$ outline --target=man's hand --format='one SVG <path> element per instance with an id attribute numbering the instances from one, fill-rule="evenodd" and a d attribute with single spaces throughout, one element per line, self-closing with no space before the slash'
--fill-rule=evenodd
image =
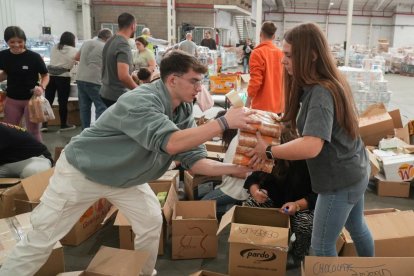
<path id="1" fill-rule="evenodd" d="M 253 198 L 254 198 L 256 202 L 261 203 L 265 203 L 268 199 L 267 191 L 262 189 L 257 189 L 252 193 L 254 194 L 251 194 Z"/>
<path id="2" fill-rule="evenodd" d="M 256 124 L 260 123 L 260 121 L 253 119 L 249 117 L 250 115 L 255 113 L 255 111 L 242 107 L 240 108 L 230 108 L 224 116 L 227 121 L 228 124 L 231 129 L 236 129 L 238 128 L 242 130 L 251 129 L 255 130 L 254 129 L 254 128 L 249 125 L 252 124 Z"/>

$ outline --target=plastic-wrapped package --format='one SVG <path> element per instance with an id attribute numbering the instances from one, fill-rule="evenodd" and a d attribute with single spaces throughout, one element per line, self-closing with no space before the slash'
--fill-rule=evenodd
<path id="1" fill-rule="evenodd" d="M 257 138 L 256 134 L 248 133 L 243 131 L 243 132 L 240 133 L 239 138 L 239 145 L 254 148 L 257 144 Z M 267 144 L 278 145 L 280 144 L 280 140 L 279 136 L 278 138 L 267 136 L 262 136 L 262 138 Z"/>
<path id="2" fill-rule="evenodd" d="M 236 153 L 233 159 L 233 163 L 236 164 L 244 166 L 248 166 L 251 158 L 246 156 L 246 155 Z M 265 160 L 263 163 L 259 164 L 259 165 L 256 169 L 267 173 L 271 173 L 274 165 L 274 161 L 270 160 Z"/>
<path id="3" fill-rule="evenodd" d="M 53 111 L 47 99 L 43 96 L 35 96 L 34 94 L 30 100 L 28 105 L 29 109 L 29 120 L 34 123 L 40 123 L 55 119 L 55 117 Z"/>

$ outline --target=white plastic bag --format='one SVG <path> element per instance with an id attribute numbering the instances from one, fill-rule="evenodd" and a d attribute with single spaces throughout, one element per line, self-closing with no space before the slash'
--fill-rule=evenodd
<path id="1" fill-rule="evenodd" d="M 55 119 L 54 115 L 53 110 L 48 101 L 44 96 L 39 96 L 33 95 L 29 102 L 28 106 L 29 108 L 29 120 L 34 123 L 40 123 Z"/>

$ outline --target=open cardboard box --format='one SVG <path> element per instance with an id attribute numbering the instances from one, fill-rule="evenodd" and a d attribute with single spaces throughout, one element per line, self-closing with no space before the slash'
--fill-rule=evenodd
<path id="1" fill-rule="evenodd" d="M 61 273 L 56 276 L 111 276 L 115 275 L 120 276 L 138 276 L 149 257 L 149 253 L 141 251 L 119 249 L 102 246 L 101 247 L 88 266 L 85 271 L 81 271 Z"/>
<path id="2" fill-rule="evenodd" d="M 222 176 L 214 176 L 194 175 L 190 174 L 187 170 L 184 173 L 184 187 L 186 196 L 188 200 L 193 200 L 198 199 L 202 197 L 209 192 L 213 190 L 216 184 L 222 181 Z"/>
<path id="3" fill-rule="evenodd" d="M 78 245 L 84 241 L 100 229 L 105 218 L 111 206 L 110 202 L 105 199 L 99 199 L 84 213 L 66 236 L 61 241 L 62 244 L 67 245 Z M 15 199 L 16 213 L 30 212 L 40 203 L 40 199 L 42 195 L 49 183 L 49 180 L 53 173 L 54 168 L 48 170 L 31 176 L 20 181 L 26 194 L 27 198 L 23 199 Z"/>
<path id="4" fill-rule="evenodd" d="M 229 239 L 229 275 L 243 275 L 247 276 L 256 275 L 266 276 L 285 275 L 286 268 L 289 234 L 289 216 L 281 213 L 275 209 L 269 208 L 261 208 L 234 206 L 222 217 L 217 234 L 221 233 L 226 226 L 231 224 Z"/>
<path id="5" fill-rule="evenodd" d="M 214 258 L 217 256 L 218 238 L 216 235 L 218 224 L 216 216 L 216 202 L 207 200 L 205 201 L 177 201 L 174 210 L 172 221 L 172 259 Z"/>
<path id="6" fill-rule="evenodd" d="M 377 180 L 377 195 L 380 196 L 400 197 L 405 198 L 409 197 L 410 193 L 410 182 L 400 181 L 392 181 L 386 180 L 384 176 L 380 174 L 379 174 L 375 177 Z"/>
<path id="7" fill-rule="evenodd" d="M 160 192 L 168 192 L 164 205 L 161 209 L 164 219 L 162 230 L 160 236 L 158 255 L 164 255 L 164 248 L 165 240 L 168 236 L 168 229 L 172 219 L 174 206 L 178 199 L 174 184 L 171 182 L 161 182 L 159 183 L 149 183 L 150 187 L 154 192 L 156 194 Z M 115 220 L 114 225 L 119 226 L 120 248 L 125 249 L 134 249 L 134 243 L 135 235 L 133 231 L 130 223 L 122 213 L 118 212 Z"/>
<path id="8" fill-rule="evenodd" d="M 222 143 L 222 140 L 218 140 L 220 141 L 208 141 L 203 144 L 206 146 L 206 150 L 209 152 L 214 152 L 225 153 L 225 150 Z"/>
<path id="9" fill-rule="evenodd" d="M 359 120 L 359 130 L 361 137 L 364 142 L 366 146 L 377 146 L 380 140 L 389 136 L 394 136 L 394 124 L 393 119 L 387 111 L 383 103 L 379 103 L 369 106 L 364 113 L 360 115 Z"/>
<path id="10" fill-rule="evenodd" d="M 365 219 L 373 237 L 375 245 L 375 256 L 380 257 L 414 257 L 414 246 L 408 246 L 414 244 L 414 211 L 401 211 L 394 209 L 386 209 L 384 210 L 375 210 L 375 212 L 365 212 Z M 350 236 L 349 232 L 344 229 L 341 236 L 344 240 L 344 244 L 340 253 L 341 256 L 357 256 L 354 244 Z"/>
<path id="11" fill-rule="evenodd" d="M 414 268 L 414 257 L 398 257 L 400 258 L 387 257 L 326 257 L 306 256 L 303 264 L 302 262 L 301 275 L 304 276 L 310 276 L 333 275 L 337 276 L 364 275 L 382 275 L 403 276 L 412 275 Z"/>
<path id="12" fill-rule="evenodd" d="M 15 198 L 25 198 L 25 193 L 20 183 L 20 178 L 0 178 L 0 218 L 4 218 L 11 217 L 16 215 L 15 208 L 15 204 L 14 202 Z"/>
<path id="13" fill-rule="evenodd" d="M 0 265 L 3 264 L 8 255 L 18 242 L 23 238 L 25 233 L 32 229 L 32 226 L 30 220 L 30 213 L 24 213 L 26 214 L 21 214 L 14 217 L 6 218 L 0 220 L 0 227 L 1 231 L 0 240 Z M 50 275 L 56 275 L 56 274 L 64 271 L 64 264 L 63 249 L 60 243 L 58 241 L 54 247 L 52 252 L 45 264 L 43 265 L 35 275 L 39 276 Z"/>
<path id="14" fill-rule="evenodd" d="M 159 178 L 155 180 L 147 182 L 150 184 L 167 183 L 171 183 L 176 190 L 178 190 L 179 184 L 179 170 L 168 170 Z"/>

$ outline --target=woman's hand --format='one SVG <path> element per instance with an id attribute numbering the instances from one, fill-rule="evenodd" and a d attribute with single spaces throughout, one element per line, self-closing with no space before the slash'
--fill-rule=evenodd
<path id="1" fill-rule="evenodd" d="M 36 96 L 42 96 L 44 94 L 44 90 L 43 87 L 39 86 L 35 86 L 33 89 L 33 94 Z"/>
<path id="2" fill-rule="evenodd" d="M 260 164 L 266 160 L 267 160 L 266 153 L 266 149 L 268 145 L 262 138 L 260 132 L 256 132 L 257 139 L 257 143 L 255 148 L 251 149 L 247 154 L 247 156 L 252 158 L 251 159 L 249 165 L 250 167 L 255 168 Z"/>
<path id="3" fill-rule="evenodd" d="M 280 208 L 279 212 L 286 214 L 291 215 L 291 216 L 296 214 L 297 210 L 297 203 L 295 202 L 287 202 Z"/>
<path id="4" fill-rule="evenodd" d="M 267 191 L 263 189 L 255 189 L 251 194 L 253 198 L 254 198 L 256 202 L 261 203 L 265 203 L 268 199 Z"/>

